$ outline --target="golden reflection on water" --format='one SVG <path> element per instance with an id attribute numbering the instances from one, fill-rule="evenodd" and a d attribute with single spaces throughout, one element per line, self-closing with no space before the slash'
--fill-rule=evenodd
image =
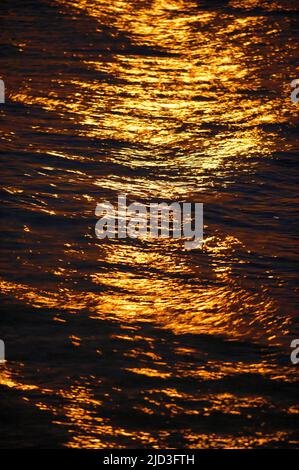
<path id="1" fill-rule="evenodd" d="M 230 278 L 231 269 L 227 265 L 207 264 L 206 255 L 202 256 L 202 263 L 198 266 L 190 265 L 189 255 L 176 252 L 177 246 L 170 247 L 165 240 L 170 253 L 165 257 L 165 250 L 159 255 L 155 249 L 151 250 L 128 245 L 112 244 L 106 246 L 104 257 L 106 263 L 112 266 L 126 267 L 126 269 L 110 269 L 106 274 L 102 271 L 90 275 L 95 285 L 106 288 L 101 294 L 90 292 L 78 293 L 64 287 L 59 288 L 57 293 L 34 289 L 27 286 L 1 280 L 1 290 L 33 305 L 40 308 L 45 306 L 70 311 L 81 311 L 88 308 L 91 317 L 97 317 L 129 322 L 143 321 L 152 322 L 172 330 L 178 334 L 186 333 L 224 335 L 240 338 L 253 337 L 257 340 L 269 340 L 273 344 L 280 341 L 282 336 L 289 333 L 287 317 L 275 316 L 277 309 L 274 301 L 261 289 L 257 294 L 246 290 L 237 282 Z M 217 260 L 217 254 L 224 253 L 239 242 L 235 239 L 228 238 L 227 243 L 213 247 L 212 242 L 206 243 L 206 253 L 212 252 Z M 65 271 L 54 270 L 55 275 L 59 277 L 68 275 Z M 210 283 L 200 281 L 206 279 L 207 275 L 211 276 Z M 221 279 L 221 286 L 214 282 L 217 278 Z M 134 271 L 128 272 L 127 267 L 132 267 Z"/>
<path id="2" fill-rule="evenodd" d="M 52 78 L 64 88 L 74 87 L 79 91 L 66 100 L 65 95 L 55 96 L 55 90 L 48 96 L 39 96 L 26 83 L 24 92 L 13 96 L 14 101 L 39 106 L 49 111 L 60 111 L 68 115 L 79 124 L 78 134 L 88 138 L 115 139 L 145 145 L 155 145 L 157 150 L 150 163 L 146 150 L 136 155 L 130 152 L 107 155 L 105 160 L 120 163 L 124 161 L 132 168 L 139 168 L 143 162 L 153 166 L 157 163 L 192 172 L 192 187 L 196 186 L 199 192 L 212 184 L 211 178 L 207 178 L 203 173 L 207 170 L 213 171 L 213 176 L 221 175 L 230 168 L 236 169 L 239 155 L 269 155 L 276 145 L 275 138 L 264 132 L 258 125 L 262 123 L 282 123 L 289 119 L 289 104 L 277 98 L 269 100 L 252 99 L 252 93 L 258 85 L 258 76 L 253 83 L 252 75 L 256 58 L 248 65 L 247 50 L 253 43 L 243 39 L 240 32 L 240 41 L 229 41 L 230 34 L 241 28 L 249 28 L 249 39 L 255 27 L 265 21 L 264 17 L 231 18 L 215 33 L 217 12 L 197 12 L 195 2 L 188 2 L 188 13 L 184 14 L 185 1 L 152 1 L 150 7 L 139 8 L 127 1 L 110 2 L 60 1 L 62 11 L 65 6 L 80 10 L 97 21 L 100 30 L 106 23 L 130 37 L 134 46 L 156 47 L 167 53 L 152 57 L 140 54 L 115 54 L 109 59 L 94 61 L 85 61 L 86 68 L 118 78 L 114 83 L 98 80 L 86 83 L 74 79 Z M 118 176 L 108 175 L 95 180 L 93 184 L 102 188 L 125 192 L 139 198 L 146 196 L 169 198 L 182 197 L 190 191 L 187 180 L 169 182 L 166 186 L 164 181 L 128 177 L 126 181 Z M 237 124 L 244 129 L 218 132 L 213 140 L 200 126 L 209 125 Z M 179 145 L 184 148 L 184 154 L 167 157 L 160 154 L 170 146 Z M 63 158 L 77 158 L 79 157 L 62 154 Z M 202 46 L 195 48 L 191 46 L 194 41 Z M 278 34 L 278 30 L 271 30 L 271 34 Z M 38 208 L 48 214 L 46 208 Z"/>
<path id="3" fill-rule="evenodd" d="M 198 198 L 198 194 L 212 198 L 214 180 L 225 174 L 222 190 L 232 185 L 229 170 L 242 173 L 249 172 L 250 161 L 257 155 L 267 158 L 276 147 L 278 136 L 265 131 L 261 125 L 285 123 L 291 117 L 287 97 L 269 100 L 253 99 L 252 95 L 260 85 L 254 62 L 260 59 L 258 49 L 250 64 L 246 59 L 257 26 L 267 29 L 266 18 L 257 16 L 224 19 L 222 28 L 217 22 L 217 11 L 197 11 L 197 2 L 157 0 L 142 8 L 123 0 L 113 1 L 61 0 L 59 4 L 62 12 L 67 8 L 82 12 L 95 20 L 100 32 L 104 25 L 129 36 L 134 47 L 153 48 L 156 54 L 108 50 L 108 58 L 99 50 L 99 60 L 82 57 L 83 65 L 95 73 L 116 77 L 109 82 L 96 79 L 85 82 L 67 77 L 53 77 L 52 81 L 63 89 L 74 89 L 78 91 L 65 100 L 65 94 L 55 89 L 46 96 L 40 95 L 26 82 L 11 98 L 13 102 L 34 106 L 66 116 L 77 126 L 79 137 L 119 140 L 145 147 L 116 152 L 108 151 L 104 158 L 107 163 L 125 163 L 131 169 L 140 170 L 157 166 L 180 171 L 189 178 L 158 179 L 137 174 L 125 177 L 116 174 L 90 175 L 84 170 L 66 170 L 69 183 L 77 184 L 79 189 L 87 182 L 92 190 L 102 189 L 125 193 L 136 198 Z M 163 385 L 157 390 L 149 388 L 143 402 L 135 407 L 149 417 L 155 414 L 155 406 L 163 408 L 166 416 L 185 414 L 207 416 L 216 411 L 239 416 L 249 401 L 252 409 L 270 405 L 266 398 L 254 396 L 239 397 L 230 393 L 200 395 L 201 405 L 191 403 L 199 399 L 199 393 L 185 393 L 163 382 L 173 378 L 195 378 L 208 381 L 250 373 L 278 379 L 291 380 L 288 368 L 252 362 L 198 364 L 189 371 L 178 358 L 194 354 L 192 348 L 176 347 L 176 362 L 170 369 L 155 348 L 146 352 L 134 347 L 135 340 L 140 338 L 133 325 L 144 322 L 172 331 L 175 335 L 200 334 L 258 341 L 279 345 L 289 332 L 289 312 L 280 312 L 276 301 L 269 295 L 265 286 L 259 285 L 253 293 L 250 284 L 232 275 L 235 265 L 246 262 L 233 257 L 235 248 L 250 254 L 252 240 L 246 245 L 239 237 L 228 235 L 206 238 L 203 251 L 189 256 L 178 243 L 167 241 L 130 244 L 114 242 L 96 246 L 99 264 L 104 260 L 110 267 L 90 271 L 87 276 L 95 289 L 78 292 L 65 282 L 80 272 L 76 267 L 65 266 L 59 258 L 56 267 L 47 269 L 57 280 L 57 290 L 1 279 L 1 292 L 34 307 L 55 309 L 73 314 L 84 311 L 92 319 L 108 319 L 132 326 L 131 335 L 116 335 L 110 338 L 133 343 L 131 350 L 123 356 L 142 360 L 137 367 L 123 367 L 122 371 L 138 376 L 160 380 Z M 1 371 L 0 384 L 25 391 L 39 390 L 41 399 L 31 399 L 39 409 L 50 411 L 59 425 L 71 426 L 69 447 L 105 448 L 111 442 L 118 442 L 118 447 L 126 447 L 117 439 L 128 436 L 137 444 L 160 449 L 169 437 L 169 432 L 161 430 L 157 433 L 129 430 L 123 426 L 113 425 L 108 417 L 101 418 L 101 408 L 109 398 L 109 392 L 103 392 L 100 400 L 94 397 L 93 385 L 83 376 L 82 383 L 69 385 L 56 391 L 24 383 L 6 369 Z M 249 447 L 283 439 L 285 433 L 278 431 L 253 437 L 194 433 L 191 429 L 184 429 L 184 439 L 189 447 Z M 41 176 L 53 174 L 50 185 L 54 192 L 35 192 L 30 210 L 54 216 L 65 215 L 64 210 L 50 209 L 42 198 L 59 199 L 59 178 L 55 176 L 55 167 L 41 166 L 37 174 Z M 94 211 L 96 196 L 83 191 L 82 196 L 68 195 L 68 201 L 80 202 L 86 211 Z M 48 154 L 64 160 L 87 162 L 87 156 L 46 148 Z M 64 254 L 69 258 L 84 257 L 84 251 L 70 243 L 64 243 Z M 50 405 L 42 397 L 52 393 L 61 399 L 62 406 Z M 82 348 L 82 338 L 70 334 L 69 341 L 76 348 Z M 22 194 L 23 189 L 6 186 L 5 190 L 11 194 Z M 33 142 L 32 150 L 41 155 L 45 149 Z M 188 401 L 187 408 L 175 402 L 176 398 Z M 238 41 L 229 41 L 231 33 L 239 34 Z M 156 153 L 148 157 L 148 147 L 156 148 Z M 28 224 L 22 230 L 29 236 L 32 230 Z M 177 146 L 183 148 L 181 152 L 166 152 Z M 207 129 L 210 125 L 215 127 L 216 136 Z M 53 320 L 62 323 L 66 321 L 58 315 Z M 246 155 L 246 163 L 239 161 L 240 155 Z M 279 28 L 270 30 L 272 35 L 279 34 Z M 57 133 L 66 134 L 68 129 L 60 129 Z M 298 413 L 297 409 L 290 408 L 289 413 Z M 153 338 L 142 338 L 150 343 Z M 195 42 L 201 47 L 191 47 Z"/>
<path id="4" fill-rule="evenodd" d="M 123 448 L 127 446 L 121 443 L 123 439 L 129 438 L 134 445 L 143 447 L 160 448 L 166 445 L 170 432 L 166 430 L 160 430 L 158 434 L 154 434 L 141 430 L 130 430 L 125 427 L 112 425 L 108 417 L 101 418 L 101 406 L 108 405 L 104 402 L 109 401 L 109 393 L 104 393 L 102 400 L 95 399 L 93 390 L 92 377 L 88 378 L 82 377 L 81 384 L 71 385 L 65 384 L 63 389 L 57 390 L 44 389 L 22 383 L 22 378 L 18 377 L 19 381 L 15 381 L 8 368 L 1 371 L 0 384 L 23 391 L 23 401 L 29 401 L 42 411 L 50 412 L 53 417 L 53 424 L 69 428 L 69 439 L 66 447 L 75 448 L 93 448 L 103 449 L 111 446 L 111 442 L 118 441 L 117 448 Z M 156 415 L 155 408 L 159 408 L 159 414 L 167 419 L 182 415 L 187 416 L 197 416 L 203 419 L 218 413 L 223 413 L 228 416 L 237 416 L 244 415 L 244 419 L 250 421 L 256 409 L 275 408 L 270 399 L 254 395 L 245 397 L 229 393 L 215 393 L 206 395 L 194 390 L 190 393 L 182 392 L 174 388 L 150 389 L 145 392 L 142 404 L 136 404 L 135 411 L 139 411 L 150 419 Z M 195 448 L 224 447 L 239 448 L 256 446 L 264 444 L 270 441 L 278 442 L 287 435 L 283 431 L 272 432 L 264 431 L 258 432 L 253 436 L 239 434 L 235 435 L 203 434 L 196 434 L 187 427 L 184 431 L 184 437 L 187 447 Z M 171 374 L 162 374 L 157 371 L 146 369 L 138 369 L 129 371 L 134 373 L 152 378 L 158 377 L 163 380 L 171 376 Z M 295 415 L 299 414 L 298 406 L 286 407 L 285 412 Z M 231 375 L 231 371 L 226 371 L 224 366 L 222 376 Z M 59 405 L 49 404 L 54 396 Z M 244 372 L 244 364 L 240 364 L 240 371 Z M 38 389 L 41 399 L 35 398 Z M 25 396 L 31 393 L 34 395 L 30 399 Z M 101 389 L 101 383 L 97 383 L 97 388 Z M 51 398 L 50 402 L 46 401 L 47 396 Z M 186 409 L 183 403 L 189 403 Z M 259 371 L 266 375 L 267 371 Z M 195 374 L 190 370 L 190 376 Z M 180 406 L 176 401 L 182 402 Z M 239 370 L 237 365 L 235 372 Z"/>

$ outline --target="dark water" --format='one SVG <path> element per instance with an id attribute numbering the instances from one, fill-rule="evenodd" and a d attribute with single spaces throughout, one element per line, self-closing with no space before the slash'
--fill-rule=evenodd
<path id="1" fill-rule="evenodd" d="M 6 83 L 6 104 L 0 105 L 1 127 L 1 274 L 2 305 L 0 337 L 6 342 L 6 364 L 0 367 L 0 394 L 1 446 L 22 447 L 26 446 L 195 448 L 212 447 L 298 447 L 298 367 L 290 363 L 290 341 L 299 337 L 297 292 L 298 248 L 297 178 L 298 174 L 298 105 L 292 103 L 290 82 L 298 76 L 298 13 L 295 0 L 194 1 L 14 0 L 1 2 L 2 19 L 0 76 Z M 116 202 L 119 193 L 126 193 L 130 201 L 204 202 L 204 249 L 187 252 L 179 240 L 98 240 L 94 234 L 96 202 Z"/>

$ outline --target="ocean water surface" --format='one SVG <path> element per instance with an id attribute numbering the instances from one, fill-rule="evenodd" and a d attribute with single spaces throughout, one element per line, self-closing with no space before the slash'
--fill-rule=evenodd
<path id="1" fill-rule="evenodd" d="M 151 448 L 298 447 L 298 367 L 290 362 L 290 342 L 298 336 L 298 106 L 290 101 L 291 81 L 297 77 L 299 12 L 296 0 L 233 0 L 229 1 L 179 0 L 4 0 L 0 6 L 2 16 L 0 74 L 6 85 L 6 103 L 0 105 L 1 169 L 1 339 L 5 340 L 7 362 L 0 366 L 0 395 L 1 447 Z M 106 201 L 116 204 L 119 193 L 125 193 L 130 202 L 202 202 L 204 206 L 204 248 L 187 251 L 180 240 L 162 239 L 99 240 L 95 237 L 96 203 Z"/>

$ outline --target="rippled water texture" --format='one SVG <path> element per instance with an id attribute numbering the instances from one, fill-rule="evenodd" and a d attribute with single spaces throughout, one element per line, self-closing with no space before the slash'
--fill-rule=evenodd
<path id="1" fill-rule="evenodd" d="M 151 1 L 103 0 L 1 0 L 2 23 L 0 76 L 6 83 L 6 103 L 1 105 L 1 264 L 0 279 L 3 306 L 0 337 L 5 341 L 7 364 L 0 366 L 0 391 L 1 447 L 108 447 L 189 448 L 298 446 L 298 367 L 290 363 L 290 340 L 299 338 L 296 284 L 298 265 L 297 161 L 298 157 L 298 105 L 292 103 L 290 82 L 298 76 L 298 13 L 295 1 L 239 0 L 224 1 L 162 0 Z M 94 232 L 96 203 L 106 201 L 116 204 L 118 193 L 126 193 L 129 201 L 204 202 L 204 249 L 187 251 L 180 240 L 152 239 L 97 240 Z"/>

